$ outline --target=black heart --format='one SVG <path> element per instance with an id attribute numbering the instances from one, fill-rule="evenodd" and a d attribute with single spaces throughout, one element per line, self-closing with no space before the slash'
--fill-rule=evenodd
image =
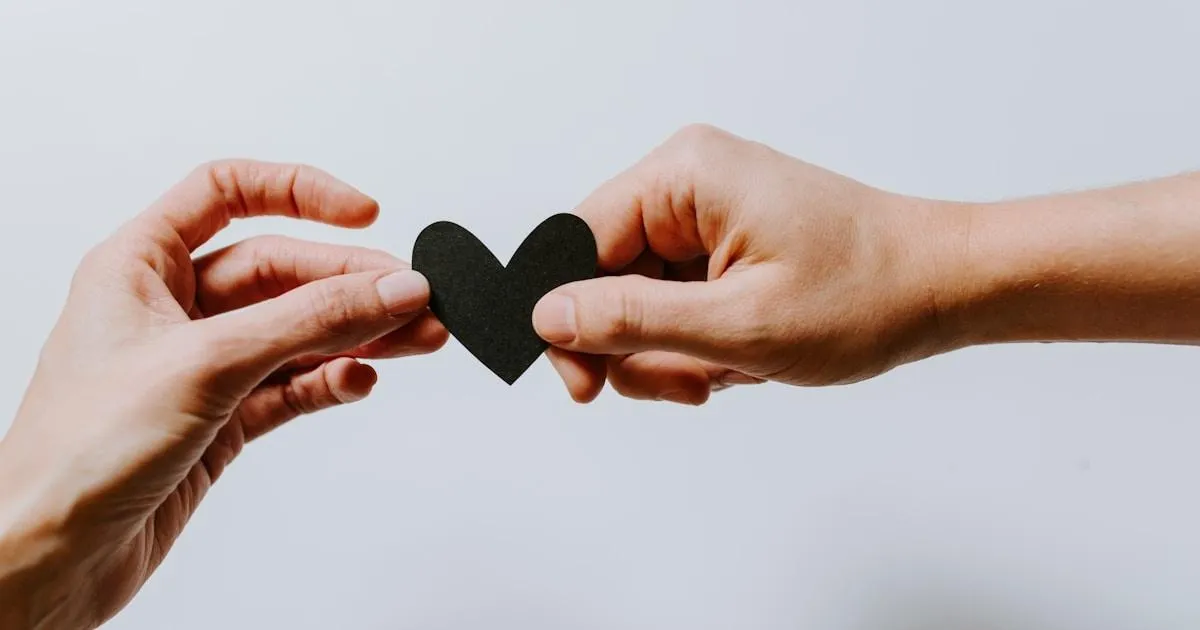
<path id="1" fill-rule="evenodd" d="M 463 346 L 504 381 L 511 386 L 549 346 L 533 331 L 532 312 L 537 302 L 552 290 L 567 283 L 595 277 L 597 260 L 596 239 L 585 221 L 572 214 L 557 214 L 545 220 L 527 236 L 506 267 L 469 230 L 450 222 L 437 222 L 425 228 L 416 239 L 411 266 L 426 277 L 431 287 L 430 309 Z"/>

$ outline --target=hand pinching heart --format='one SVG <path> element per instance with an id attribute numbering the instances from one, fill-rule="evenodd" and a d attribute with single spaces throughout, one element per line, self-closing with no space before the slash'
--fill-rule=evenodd
<path id="1" fill-rule="evenodd" d="M 411 266 L 426 277 L 431 287 L 430 308 L 448 330 L 467 350 L 510 386 L 532 365 L 548 346 L 533 330 L 532 309 L 544 295 L 563 284 L 596 277 L 597 251 L 595 238 L 585 221 L 572 214 L 557 214 L 545 220 L 527 236 L 506 267 L 469 230 L 450 222 L 437 222 L 426 227 L 419 235 L 414 246 Z"/>

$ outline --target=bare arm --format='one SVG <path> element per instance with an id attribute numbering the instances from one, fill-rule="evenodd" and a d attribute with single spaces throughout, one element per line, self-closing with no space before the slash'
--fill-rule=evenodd
<path id="1" fill-rule="evenodd" d="M 682 130 L 636 165 L 599 188 L 577 209 L 598 236 L 601 267 L 612 276 L 569 285 L 544 298 L 534 312 L 535 328 L 555 347 L 550 355 L 573 396 L 582 402 L 596 397 L 606 381 L 625 396 L 701 404 L 717 389 L 771 380 L 798 385 L 830 385 L 864 380 L 908 362 L 969 345 L 1024 341 L 1111 340 L 1180 343 L 1200 341 L 1200 173 L 1104 190 L 999 203 L 970 204 L 917 199 L 880 190 L 710 127 L 696 126 Z"/>
<path id="2" fill-rule="evenodd" d="M 1200 174 L 1191 174 L 1113 188 L 1009 202 L 969 206 L 949 205 L 939 211 L 949 215 L 950 236 L 942 246 L 950 249 L 939 274 L 943 288 L 938 296 L 947 332 L 957 345 L 1004 342 L 1081 340 L 1192 343 L 1200 342 Z"/>

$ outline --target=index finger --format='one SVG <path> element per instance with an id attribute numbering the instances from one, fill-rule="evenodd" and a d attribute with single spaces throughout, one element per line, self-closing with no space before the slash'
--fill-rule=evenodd
<path id="1" fill-rule="evenodd" d="M 199 167 L 145 211 L 142 216 L 161 221 L 178 235 L 190 251 L 200 247 L 234 219 L 256 216 L 287 216 L 343 227 L 357 228 L 369 226 L 378 217 L 379 207 L 374 200 L 347 184 L 318 169 L 304 165 L 271 163 L 246 160 L 229 160 L 215 162 Z"/>
<path id="2" fill-rule="evenodd" d="M 623 269 L 648 250 L 669 262 L 685 262 L 712 253 L 723 232 L 736 197 L 736 179 L 730 169 L 737 166 L 724 159 L 736 137 L 705 125 L 685 127 L 632 167 L 606 182 L 577 207 L 575 212 L 588 223 L 596 237 L 600 269 L 611 272 Z"/>

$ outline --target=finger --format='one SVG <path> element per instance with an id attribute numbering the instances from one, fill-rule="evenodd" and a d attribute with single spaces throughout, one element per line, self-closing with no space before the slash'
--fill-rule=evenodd
<path id="1" fill-rule="evenodd" d="M 431 312 L 423 311 L 415 319 L 401 328 L 350 351 L 349 356 L 366 359 L 386 359 L 433 353 L 443 347 L 449 339 L 449 333 L 442 323 Z"/>
<path id="2" fill-rule="evenodd" d="M 606 357 L 597 355 L 585 355 L 552 347 L 547 350 L 547 356 L 567 388 L 570 395 L 576 403 L 589 403 L 595 400 L 603 389 L 606 379 Z"/>
<path id="3" fill-rule="evenodd" d="M 369 226 L 378 217 L 379 207 L 374 200 L 321 170 L 301 165 L 268 163 L 245 160 L 231 160 L 211 163 L 199 168 L 170 190 L 139 218 L 143 220 L 160 222 L 180 237 L 190 251 L 206 242 L 234 219 L 262 215 L 288 216 L 343 227 L 359 228 Z"/>
<path id="4" fill-rule="evenodd" d="M 533 316 L 535 329 L 542 338 L 563 349 L 592 354 L 625 354 L 656 349 L 680 352 L 722 364 L 736 366 L 763 332 L 752 325 L 759 309 L 752 287 L 740 277 L 727 277 L 711 282 L 677 282 L 656 280 L 634 275 L 592 279 L 567 285 L 550 293 L 535 306 Z"/>
<path id="5" fill-rule="evenodd" d="M 241 309 L 196 322 L 201 332 L 200 338 L 217 357 L 217 372 L 229 371 L 249 382 L 264 377 L 288 362 L 302 356 L 317 354 L 336 355 L 354 349 L 411 321 L 424 311 L 429 299 L 429 286 L 425 277 L 411 269 L 396 272 L 376 271 L 336 276 L 307 284 L 281 296 Z"/>
<path id="6" fill-rule="evenodd" d="M 717 378 L 727 369 L 681 354 L 658 351 L 648 351 L 609 359 L 608 379 L 616 391 L 626 397 L 641 400 L 664 400 L 683 404 L 700 405 L 707 401 Z"/>
<path id="7" fill-rule="evenodd" d="M 279 296 L 304 284 L 329 277 L 367 271 L 409 268 L 408 263 L 385 252 L 366 248 L 311 242 L 282 236 L 264 236 L 244 240 L 199 258 L 194 262 L 197 300 L 201 312 L 210 316 L 237 309 Z"/>
<path id="8" fill-rule="evenodd" d="M 761 383 L 765 381 L 725 367 L 681 354 L 657 351 L 649 351 L 626 356 L 609 358 L 608 379 L 619 393 L 630 398 L 646 400 L 665 400 L 685 404 L 701 404 L 707 400 L 710 394 L 733 386 Z"/>
<path id="9" fill-rule="evenodd" d="M 726 158 L 735 149 L 741 139 L 710 127 L 699 125 L 685 128 L 632 167 L 605 183 L 579 205 L 575 212 L 588 223 L 597 239 L 599 267 L 607 272 L 622 269 L 648 249 L 670 262 L 689 260 L 712 253 L 728 222 L 728 214 L 736 205 L 740 180 L 736 170 L 738 161 Z"/>
<path id="10" fill-rule="evenodd" d="M 448 341 L 449 333 L 437 318 L 427 311 L 417 316 L 413 321 L 396 330 L 390 332 L 377 339 L 368 342 L 358 347 L 337 355 L 310 355 L 299 357 L 287 363 L 283 369 L 294 369 L 310 367 L 322 363 L 338 356 L 362 359 L 388 359 L 427 354 L 437 351 Z"/>
<path id="11" fill-rule="evenodd" d="M 377 381 L 377 374 L 373 368 L 349 358 L 337 358 L 319 365 L 310 370 L 293 374 L 282 382 L 265 384 L 253 391 L 241 404 L 235 417 L 242 425 L 246 443 L 261 436 L 298 416 L 361 400 L 369 394 Z"/>

